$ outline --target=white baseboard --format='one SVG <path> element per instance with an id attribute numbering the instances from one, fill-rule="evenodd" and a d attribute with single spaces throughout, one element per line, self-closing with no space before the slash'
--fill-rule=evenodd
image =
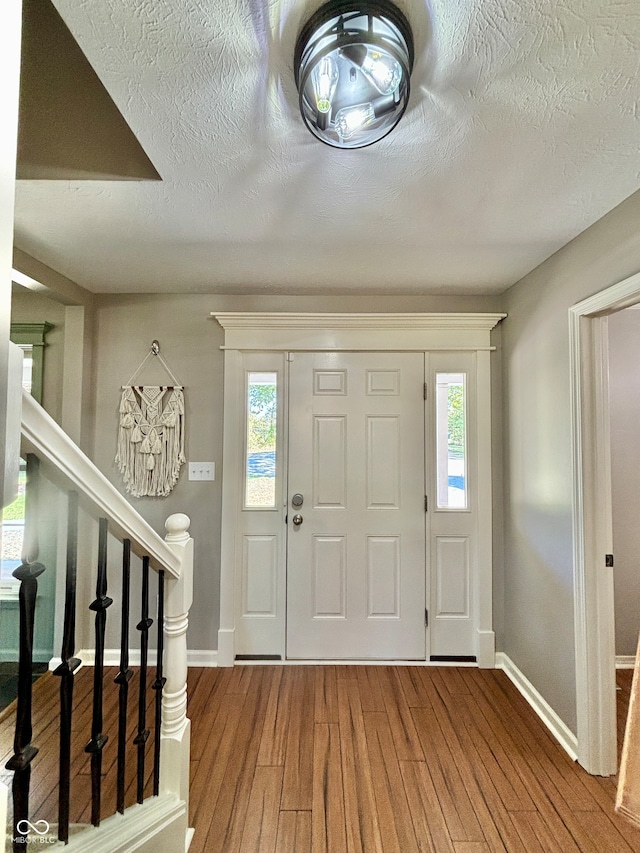
<path id="1" fill-rule="evenodd" d="M 558 742 L 565 750 L 572 760 L 577 761 L 578 745 L 577 737 L 566 725 L 537 690 L 505 653 L 496 653 L 496 668 L 502 669 L 536 713 Z"/>
<path id="2" fill-rule="evenodd" d="M 187 650 L 187 665 L 191 667 L 217 667 L 217 650 Z M 104 660 L 104 666 L 120 666 L 120 649 L 113 648 L 105 649 Z M 90 666 L 95 665 L 95 649 L 82 649 L 74 655 L 81 660 L 83 665 Z M 129 666 L 140 666 L 140 649 L 130 649 L 129 654 Z M 148 666 L 155 666 L 156 649 L 149 649 L 148 656 Z M 54 668 L 53 664 L 59 665 L 60 659 L 53 659 L 50 663 L 50 668 Z"/>
<path id="3" fill-rule="evenodd" d="M 481 668 L 495 668 L 495 632 L 492 630 L 478 630 L 477 635 L 477 665 Z"/>
<path id="4" fill-rule="evenodd" d="M 199 649 L 187 649 L 187 662 L 189 667 L 218 667 L 218 654 L 217 650 Z"/>
<path id="5" fill-rule="evenodd" d="M 633 669 L 635 665 L 635 661 L 636 659 L 635 654 L 631 656 L 616 656 L 615 661 L 616 669 Z"/>

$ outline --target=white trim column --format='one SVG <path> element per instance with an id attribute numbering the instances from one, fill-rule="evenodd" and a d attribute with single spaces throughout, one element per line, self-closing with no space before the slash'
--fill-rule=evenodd
<path id="1" fill-rule="evenodd" d="M 223 667 L 233 666 L 235 658 L 235 630 L 236 536 L 237 518 L 240 506 L 240 488 L 242 481 L 242 439 L 238 426 L 242 421 L 243 404 L 242 355 L 236 350 L 226 350 L 224 356 L 224 404 L 222 510 L 221 543 L 220 622 L 218 634 L 218 646 L 217 665 Z"/>
<path id="2" fill-rule="evenodd" d="M 640 273 L 627 279 L 571 307 L 569 311 L 569 332 L 574 496 L 573 501 L 574 608 L 576 661 L 577 749 L 579 763 L 592 775 L 613 775 L 617 769 L 613 573 L 605 564 L 605 555 L 612 552 L 610 446 L 609 431 L 607 314 L 640 302 Z"/>
<path id="3" fill-rule="evenodd" d="M 486 351 L 478 351 L 476 358 L 477 366 L 476 370 L 477 464 L 479 519 L 477 534 L 478 568 L 479 583 L 477 591 L 478 601 L 478 618 L 477 661 L 480 668 L 495 668 L 495 634 L 493 626 L 493 565 L 492 480 L 491 436 L 491 396 L 490 353 Z"/>
<path id="4" fill-rule="evenodd" d="M 5 0 L 0 6 L 0 51 L 2 74 L 2 85 L 0 89 L 0 114 L 2 130 L 0 134 L 0 445 L 6 462 L 0 466 L 0 493 L 4 501 L 13 499 L 11 479 L 18 473 L 4 468 L 11 457 L 3 452 L 11 438 L 8 433 L 12 428 L 8 422 L 9 358 L 13 246 L 15 185 L 21 41 L 21 17 L 22 3 L 18 0 Z M 13 439 L 14 444 L 19 443 L 19 435 Z M 8 486 L 5 493 L 5 478 Z"/>

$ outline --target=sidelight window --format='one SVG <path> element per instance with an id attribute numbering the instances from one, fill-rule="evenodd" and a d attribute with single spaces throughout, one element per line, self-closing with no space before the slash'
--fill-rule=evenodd
<path id="1" fill-rule="evenodd" d="M 436 373 L 436 438 L 437 460 L 437 505 L 439 509 L 468 509 L 467 457 L 467 420 L 466 377 L 464 373 Z"/>
<path id="2" fill-rule="evenodd" d="M 276 507 L 276 454 L 278 397 L 277 374 L 273 372 L 248 372 L 247 377 L 246 421 L 245 494 L 245 507 L 249 509 L 269 509 Z"/>

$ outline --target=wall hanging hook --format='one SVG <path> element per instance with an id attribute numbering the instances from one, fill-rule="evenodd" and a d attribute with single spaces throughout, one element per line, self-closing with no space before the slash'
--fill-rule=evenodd
<path id="1" fill-rule="evenodd" d="M 132 386 L 135 377 L 139 374 L 146 363 L 152 356 L 156 356 L 173 381 L 176 386 L 181 388 L 183 387 L 172 371 L 168 364 L 160 353 L 160 345 L 158 339 L 153 339 L 150 350 L 145 357 L 142 362 L 132 376 L 126 386 L 122 387 Z"/>

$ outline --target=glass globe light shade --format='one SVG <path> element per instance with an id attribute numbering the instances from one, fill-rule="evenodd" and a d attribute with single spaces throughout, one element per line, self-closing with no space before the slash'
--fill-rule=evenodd
<path id="1" fill-rule="evenodd" d="M 301 114 L 309 131 L 323 142 L 337 148 L 357 148 L 369 145 L 383 138 L 397 125 L 407 107 L 414 54 L 413 40 L 409 23 L 403 14 L 388 0 L 329 0 L 314 14 L 303 28 L 296 43 L 294 64 Z"/>

